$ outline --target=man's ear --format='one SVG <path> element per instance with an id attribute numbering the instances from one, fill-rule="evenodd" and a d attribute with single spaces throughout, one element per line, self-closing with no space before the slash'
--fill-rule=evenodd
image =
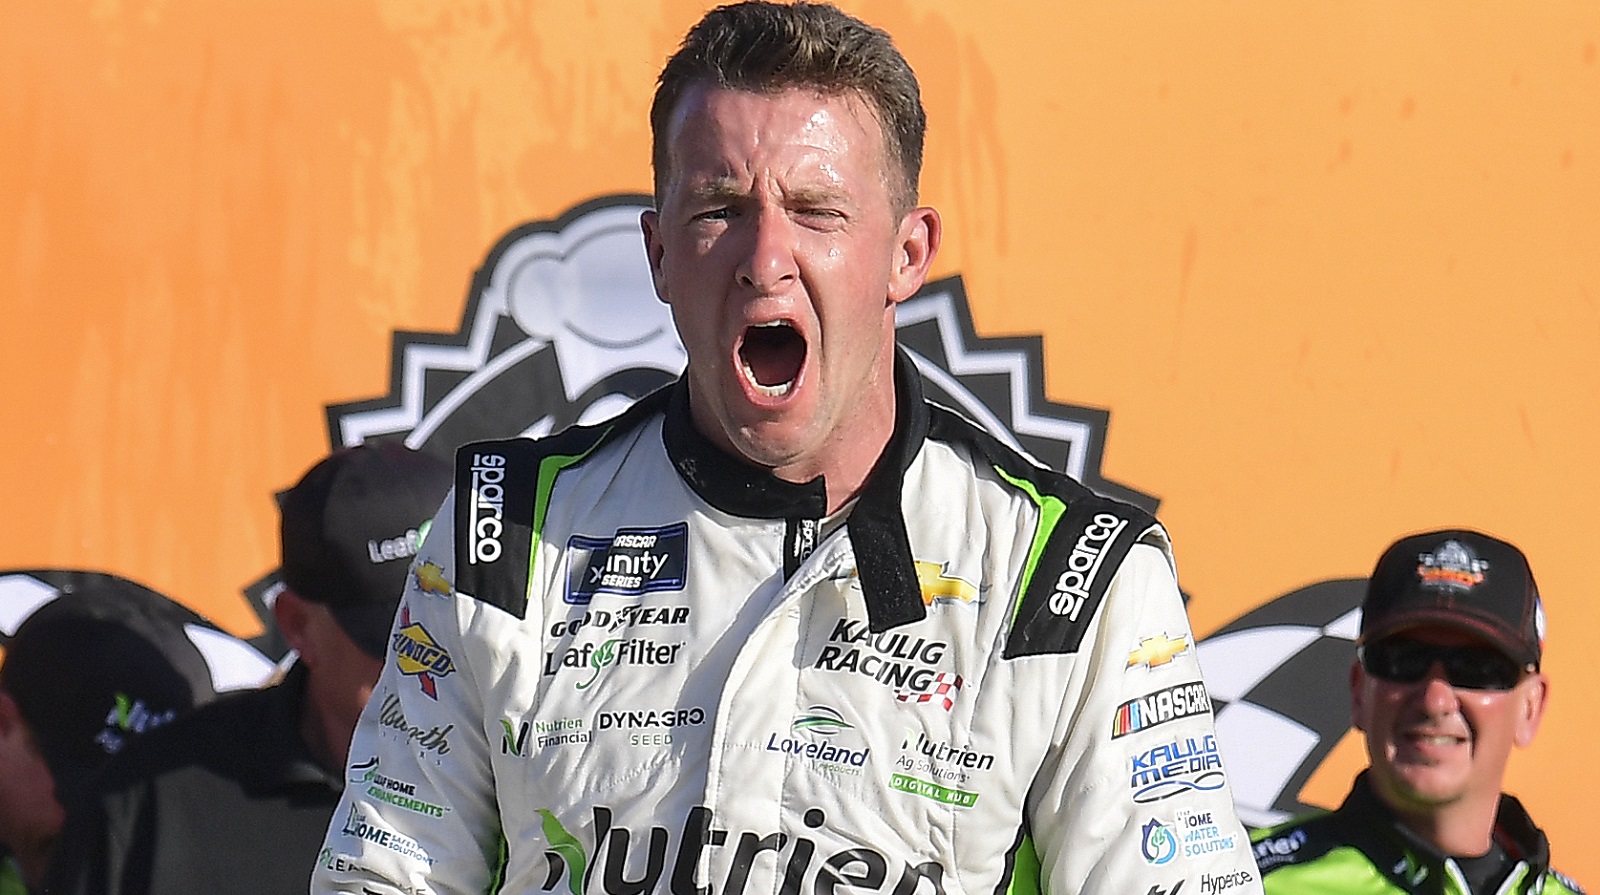
<path id="1" fill-rule="evenodd" d="M 315 608 L 310 603 L 286 588 L 279 592 L 272 605 L 272 611 L 280 631 L 289 647 L 299 653 L 301 658 L 308 666 L 316 664 L 315 647 L 314 639 L 309 635 L 310 617 Z"/>
<path id="2" fill-rule="evenodd" d="M 1548 701 L 1549 689 L 1549 679 L 1544 673 L 1536 673 L 1521 683 L 1513 692 L 1517 701 L 1514 734 L 1514 741 L 1518 747 L 1525 748 L 1531 744 L 1537 732 Z"/>
<path id="3" fill-rule="evenodd" d="M 661 240 L 659 211 L 651 209 L 641 213 L 640 224 L 651 272 L 653 286 L 659 301 L 670 304 L 666 290 L 663 272 L 664 246 Z"/>
<path id="4" fill-rule="evenodd" d="M 1364 694 L 1364 672 L 1360 665 L 1359 660 L 1353 660 L 1349 670 L 1349 679 L 1351 710 L 1351 726 L 1358 731 L 1365 732 L 1363 717 L 1365 705 Z"/>
<path id="5" fill-rule="evenodd" d="M 0 689 L 0 739 L 7 738 L 17 733 L 28 729 L 19 707 L 10 693 L 4 689 Z"/>
<path id="6" fill-rule="evenodd" d="M 907 213 L 902 219 L 896 238 L 889 279 L 888 297 L 891 304 L 903 302 L 917 292 L 925 282 L 942 241 L 942 221 L 937 211 L 930 207 L 918 207 Z"/>

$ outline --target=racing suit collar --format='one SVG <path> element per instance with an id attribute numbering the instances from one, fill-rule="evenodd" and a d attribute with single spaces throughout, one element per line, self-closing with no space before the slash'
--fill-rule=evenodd
<path id="1" fill-rule="evenodd" d="M 929 413 L 913 360 L 897 346 L 895 356 L 896 422 L 888 444 L 866 480 L 846 524 L 866 600 L 871 631 L 880 632 L 926 617 L 909 543 L 902 503 L 904 474 L 928 435 Z M 686 376 L 679 379 L 671 388 L 664 416 L 663 439 L 670 459 L 680 476 L 699 497 L 720 511 L 747 518 L 820 520 L 826 515 L 827 493 L 822 476 L 801 484 L 785 481 L 740 459 L 732 460 L 692 424 Z"/>
<path id="2" fill-rule="evenodd" d="M 1409 830 L 1377 795 L 1368 778 L 1368 772 L 1363 769 L 1338 812 L 1357 818 L 1361 827 L 1372 831 L 1377 840 L 1367 846 L 1373 863 L 1409 891 L 1433 891 L 1428 885 L 1418 887 L 1400 871 L 1408 864 L 1408 857 L 1430 869 L 1429 884 L 1440 885 L 1432 877 L 1442 878 L 1444 862 L 1450 858 L 1430 843 Z M 1515 797 L 1502 793 L 1495 818 L 1493 835 L 1512 861 L 1522 861 L 1528 865 L 1527 880 L 1538 879 L 1549 870 L 1550 854 L 1548 840 Z"/>

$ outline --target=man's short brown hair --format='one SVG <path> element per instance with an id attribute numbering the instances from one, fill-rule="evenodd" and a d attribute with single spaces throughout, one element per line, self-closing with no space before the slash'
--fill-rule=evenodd
<path id="1" fill-rule="evenodd" d="M 813 90 L 824 95 L 857 94 L 873 109 L 883 134 L 886 167 L 900 170 L 900 182 L 887 184 L 896 209 L 902 214 L 916 205 L 926 119 L 915 74 L 887 33 L 822 2 L 785 4 L 757 1 L 723 5 L 707 13 L 691 30 L 661 72 L 650 115 L 653 141 L 652 157 L 657 205 L 662 200 L 670 163 L 666 138 L 672 116 L 683 95 L 696 83 L 763 94 L 796 88 Z"/>

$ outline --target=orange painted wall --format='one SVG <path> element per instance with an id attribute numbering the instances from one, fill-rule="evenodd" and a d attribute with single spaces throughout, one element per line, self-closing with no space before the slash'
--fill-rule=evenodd
<path id="1" fill-rule="evenodd" d="M 1600 857 L 1585 850 L 1588 747 L 1600 732 L 1582 638 L 1600 625 L 1593 589 L 1600 477 L 1600 107 L 1600 7 L 1586 3 L 1308 2 L 1280 5 L 862 0 L 845 6 L 892 30 L 922 76 L 932 126 L 923 192 L 950 227 L 938 273 L 964 276 L 980 334 L 1043 333 L 1051 397 L 1112 410 L 1106 474 L 1162 498 L 1197 630 L 1203 632 L 1309 580 L 1362 575 L 1392 536 L 1422 527 L 1468 523 L 1515 539 L 1528 550 L 1547 596 L 1554 703 L 1539 743 L 1515 761 L 1510 783 L 1552 833 L 1559 866 L 1600 885 Z M 474 266 L 505 231 L 597 195 L 648 189 L 646 108 L 657 67 L 702 6 L 683 2 L 206 2 L 191 0 L 66 0 L 0 5 L 0 300 L 13 327 L 0 361 L 4 417 L 0 565 L 103 567 L 147 582 L 248 636 L 254 623 L 238 589 L 276 563 L 272 492 L 289 484 L 326 449 L 322 406 L 386 393 L 391 331 L 454 329 Z M 1335 800 L 1350 775 L 1328 768 L 1308 795 Z"/>

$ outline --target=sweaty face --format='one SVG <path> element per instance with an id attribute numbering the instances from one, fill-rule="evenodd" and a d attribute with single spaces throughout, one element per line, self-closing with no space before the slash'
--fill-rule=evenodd
<path id="1" fill-rule="evenodd" d="M 877 458 L 893 426 L 893 307 L 920 287 L 937 243 L 938 217 L 929 208 L 898 215 L 892 205 L 882 132 L 870 108 L 855 94 L 824 96 L 802 89 L 760 94 L 699 85 L 682 98 L 666 134 L 670 167 L 658 210 L 643 220 L 657 294 L 670 308 L 688 355 L 691 403 L 697 427 L 717 444 L 794 481 Z"/>
<path id="2" fill-rule="evenodd" d="M 1370 777 L 1381 799 L 1403 815 L 1432 815 L 1459 806 L 1491 812 L 1498 798 L 1512 745 L 1524 746 L 1531 742 L 1544 706 L 1546 681 L 1541 674 L 1527 674 L 1511 691 L 1479 690 L 1454 687 L 1445 679 L 1443 667 L 1436 661 L 1421 680 L 1409 683 L 1390 681 L 1374 676 L 1357 664 L 1352 671 L 1352 717 L 1355 727 L 1365 732 L 1370 764 Z M 1402 632 L 1412 640 L 1447 646 L 1481 645 L 1482 640 L 1446 629 L 1415 629 Z"/>

